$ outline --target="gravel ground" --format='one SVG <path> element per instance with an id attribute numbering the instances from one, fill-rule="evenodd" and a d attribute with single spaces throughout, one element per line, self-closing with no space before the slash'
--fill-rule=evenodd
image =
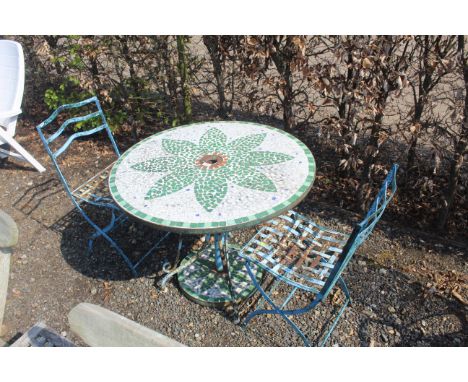
<path id="1" fill-rule="evenodd" d="M 262 316 L 254 319 L 246 329 L 234 324 L 219 310 L 198 305 L 183 296 L 173 280 L 165 293 L 155 285 L 162 274 L 160 267 L 162 257 L 173 257 L 176 241 L 170 240 L 158 254 L 146 262 L 140 277 L 133 278 L 121 260 L 104 241 L 98 240 L 91 256 L 84 253 L 91 230 L 80 216 L 74 212 L 37 137 L 23 127 L 19 129 L 17 139 L 48 168 L 44 175 L 11 161 L 0 165 L 0 207 L 16 220 L 20 233 L 20 241 L 12 258 L 9 290 L 2 338 L 10 343 L 38 321 L 45 321 L 47 325 L 81 345 L 81 341 L 69 331 L 67 313 L 80 302 L 90 302 L 112 310 L 190 346 L 303 346 L 302 340 L 279 318 Z M 345 312 L 327 346 L 467 346 L 467 300 L 467 243 L 457 243 L 382 221 L 374 233 L 357 253 L 344 274 L 354 302 Z M 88 178 L 108 157 L 108 150 L 90 141 L 79 142 L 67 158 L 66 169 L 75 183 Z M 325 225 L 347 230 L 356 215 L 317 201 L 320 197 L 312 192 L 298 209 Z M 320 325 L 331 313 L 334 303 L 330 300 L 328 304 L 299 318 L 298 323 L 312 340 L 320 333 Z M 140 253 L 154 236 L 154 232 L 138 225 L 138 232 L 119 231 L 119 237 L 128 241 Z M 242 242 L 252 234 L 252 229 L 236 233 L 234 241 Z M 299 295 L 296 303 L 305 302 L 305 296 Z"/>

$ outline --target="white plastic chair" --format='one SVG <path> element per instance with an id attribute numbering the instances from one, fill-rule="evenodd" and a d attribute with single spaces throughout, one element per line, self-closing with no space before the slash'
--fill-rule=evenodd
<path id="1" fill-rule="evenodd" d="M 21 104 L 23 96 L 24 84 L 24 57 L 22 47 L 18 42 L 7 40 L 0 40 L 0 159 L 9 156 L 28 162 L 40 172 L 45 171 L 45 168 L 26 151 L 14 138 L 18 116 L 21 112 Z M 11 151 L 12 148 L 15 152 Z"/>

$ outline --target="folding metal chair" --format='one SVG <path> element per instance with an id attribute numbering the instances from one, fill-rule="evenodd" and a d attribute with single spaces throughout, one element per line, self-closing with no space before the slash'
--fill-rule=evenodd
<path id="1" fill-rule="evenodd" d="M 246 267 L 252 281 L 260 293 L 262 298 L 257 308 L 246 316 L 243 324 L 247 325 L 253 317 L 262 314 L 278 314 L 294 329 L 308 347 L 312 344 L 290 317 L 306 313 L 324 301 L 337 283 L 344 294 L 344 301 L 330 326 L 331 319 L 323 325 L 323 339 L 318 345 L 324 345 L 332 333 L 351 298 L 345 282 L 341 275 L 358 247 L 362 244 L 371 233 L 397 189 L 396 176 L 398 165 L 394 164 L 387 176 L 377 196 L 363 220 L 355 225 L 350 235 L 317 224 L 310 219 L 293 211 L 272 220 L 262 227 L 240 252 L 240 256 L 246 260 Z M 255 263 L 272 276 L 273 281 L 264 286 L 257 282 L 251 268 L 251 263 Z M 304 291 L 311 298 L 306 306 L 298 308 L 289 306 L 297 291 Z M 276 302 L 275 290 L 281 285 L 286 286 L 291 290 L 284 300 Z M 270 305 L 271 309 L 262 308 L 266 302 Z"/>
<path id="2" fill-rule="evenodd" d="M 56 169 L 58 175 L 67 193 L 75 206 L 95 231 L 88 240 L 88 252 L 92 250 L 94 239 L 103 236 L 122 258 L 135 276 L 137 276 L 137 269 L 144 259 L 154 251 L 170 233 L 164 232 L 154 246 L 140 258 L 137 262 L 133 263 L 116 242 L 109 236 L 112 229 L 127 220 L 127 216 L 115 203 L 110 195 L 107 179 L 113 163 L 96 174 L 74 190 L 71 189 L 60 168 L 57 159 L 60 155 L 64 153 L 75 139 L 105 131 L 111 143 L 117 158 L 121 156 L 99 102 L 95 96 L 77 103 L 62 105 L 53 112 L 50 117 L 36 127 L 42 141 Z M 55 132 L 46 137 L 43 130 L 55 120 L 62 111 L 85 108 L 95 107 L 96 111 L 82 116 L 78 116 L 65 120 Z M 82 208 L 85 203 L 100 208 L 110 210 L 111 216 L 109 224 L 104 227 L 99 227 Z M 67 127 L 80 123 L 86 123 L 94 123 L 90 129 L 76 132 L 72 134 L 66 139 L 65 143 L 55 150 L 51 149 L 50 144 L 66 131 Z"/>

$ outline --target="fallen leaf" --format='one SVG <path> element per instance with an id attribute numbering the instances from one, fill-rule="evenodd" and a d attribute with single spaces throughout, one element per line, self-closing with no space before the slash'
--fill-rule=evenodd
<path id="1" fill-rule="evenodd" d="M 371 68 L 373 65 L 372 61 L 368 58 L 367 57 L 362 60 L 362 66 L 367 69 Z"/>
<path id="2" fill-rule="evenodd" d="M 468 304 L 460 294 L 454 290 L 452 290 L 452 294 L 454 298 L 460 302 L 465 305 L 468 305 Z"/>

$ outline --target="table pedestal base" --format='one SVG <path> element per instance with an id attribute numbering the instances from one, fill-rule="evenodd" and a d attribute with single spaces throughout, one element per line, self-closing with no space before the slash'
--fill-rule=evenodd
<path id="1" fill-rule="evenodd" d="M 249 297 L 256 291 L 255 287 L 252 283 L 244 264 L 244 260 L 238 256 L 239 246 L 227 244 L 227 249 L 229 261 L 229 276 L 226 268 L 221 272 L 216 269 L 214 245 L 199 252 L 191 252 L 181 261 L 180 268 L 183 268 L 178 275 L 178 280 L 181 290 L 189 299 L 206 306 L 224 307 L 232 304 L 233 300 L 232 295 L 234 296 L 236 304 Z M 259 282 L 260 282 L 264 272 L 252 263 L 251 267 Z"/>

